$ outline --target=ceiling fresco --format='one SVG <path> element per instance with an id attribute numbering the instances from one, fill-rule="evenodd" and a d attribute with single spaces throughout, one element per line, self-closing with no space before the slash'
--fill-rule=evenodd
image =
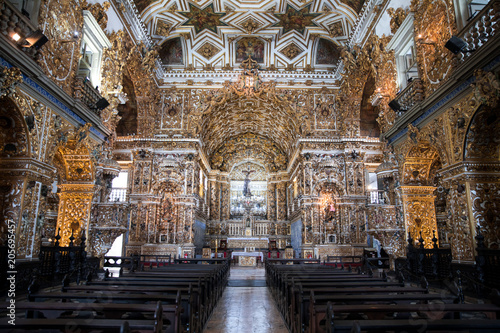
<path id="1" fill-rule="evenodd" d="M 319 55 L 322 59 L 317 62 L 318 52 L 325 49 L 324 44 L 318 45 L 323 38 L 333 44 L 328 49 L 334 49 L 345 46 L 365 0 L 318 0 L 310 2 L 275 0 L 247 1 L 223 0 L 216 1 L 206 0 L 191 2 L 184 0 L 165 0 L 161 1 L 143 0 L 134 0 L 138 18 L 152 41 L 159 46 L 162 51 L 161 63 L 166 83 L 178 86 L 189 79 L 175 73 L 200 70 L 209 71 L 239 71 L 243 56 L 250 53 L 253 59 L 258 61 L 261 69 L 277 73 L 281 71 L 314 74 L 335 71 L 339 58 L 337 52 L 326 60 L 324 55 Z M 321 83 L 335 82 L 333 77 L 322 77 Z M 171 47 L 176 47 L 175 53 L 167 53 Z M 225 78 L 234 81 L 234 77 L 230 76 Z M 264 81 L 273 79 L 263 76 Z M 169 81 L 173 77 L 177 77 L 176 81 Z M 178 40 L 174 43 L 169 41 L 174 39 Z"/>
<path id="2" fill-rule="evenodd" d="M 284 14 L 274 14 L 280 21 L 273 26 L 282 27 L 283 29 L 282 33 L 285 34 L 293 30 L 297 31 L 301 34 L 304 34 L 306 27 L 311 26 L 317 26 L 317 24 L 312 20 L 323 14 L 319 13 L 310 13 L 311 4 L 299 10 L 294 9 L 293 7 L 288 4 L 286 10 Z"/>
<path id="3" fill-rule="evenodd" d="M 224 26 L 228 25 L 221 21 L 221 19 L 226 13 L 215 13 L 213 3 L 202 9 L 189 3 L 189 11 L 185 12 L 181 12 L 182 15 L 187 17 L 189 19 L 181 25 L 184 26 L 193 26 L 197 35 L 205 29 L 207 29 L 217 34 L 217 26 Z"/>

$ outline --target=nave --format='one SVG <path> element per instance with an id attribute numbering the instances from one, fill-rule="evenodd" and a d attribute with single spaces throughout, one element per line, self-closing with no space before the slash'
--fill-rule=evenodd
<path id="1" fill-rule="evenodd" d="M 265 283 L 265 268 L 243 267 L 235 266 L 231 268 L 228 286 L 225 290 L 223 295 L 206 326 L 204 333 L 228 333 L 232 332 L 251 333 L 285 333 L 289 332 Z"/>
<path id="2" fill-rule="evenodd" d="M 500 309 L 498 293 L 479 299 L 474 294 L 464 293 L 460 277 L 457 285 L 451 280 L 439 285 L 422 277 L 418 284 L 407 280 L 403 274 L 370 267 L 370 264 L 347 263 L 348 257 L 341 258 L 342 264 L 311 259 L 265 259 L 263 267 L 241 267 L 227 259 L 180 259 L 157 261 L 140 261 L 129 266 L 127 257 L 120 257 L 120 273 L 114 276 L 107 272 L 95 281 L 89 273 L 84 283 L 70 283 L 67 275 L 57 288 L 39 289 L 33 281 L 26 298 L 18 298 L 13 311 L 0 320 L 0 332 L 67 332 L 106 333 L 112 332 L 129 333 L 208 333 L 221 332 L 298 333 L 369 332 L 373 333 L 414 332 L 500 332 Z M 1 303 L 0 308 L 8 310 L 8 304 Z M 15 319 L 9 319 L 12 312 Z"/>

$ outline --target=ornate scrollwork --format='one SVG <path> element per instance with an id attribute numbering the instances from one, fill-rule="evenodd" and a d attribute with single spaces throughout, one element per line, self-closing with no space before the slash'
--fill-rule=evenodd
<path id="1" fill-rule="evenodd" d="M 9 68 L 5 67 L 1 67 L 0 74 L 0 98 L 5 97 L 10 97 L 14 93 L 16 88 L 23 80 L 21 72 L 19 68 L 13 67 Z"/>

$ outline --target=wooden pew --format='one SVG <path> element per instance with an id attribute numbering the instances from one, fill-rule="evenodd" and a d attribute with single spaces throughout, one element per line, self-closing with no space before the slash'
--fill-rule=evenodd
<path id="1" fill-rule="evenodd" d="M 314 332 L 337 333 L 347 333 L 391 331 L 422 332 L 430 331 L 437 332 L 441 331 L 446 332 L 468 331 L 479 332 L 500 332 L 500 320 L 494 319 L 485 320 L 481 319 L 437 319 L 419 318 L 414 320 L 408 319 L 366 320 L 339 320 L 335 319 L 335 311 L 331 303 L 327 305 L 327 317 L 324 331 L 320 327 L 316 327 Z M 455 313 L 458 317 L 463 312 L 493 312 L 498 314 L 499 308 L 490 304 L 442 304 L 443 311 Z M 402 306 L 401 311 L 414 310 L 418 311 L 422 307 L 421 303 L 416 305 L 407 305 L 404 309 Z M 375 306 L 371 308 L 365 307 L 363 311 L 376 311 L 377 307 Z M 432 306 L 426 310 L 433 311 Z M 380 311 L 386 311 L 385 308 Z"/>
<path id="2" fill-rule="evenodd" d="M 66 332 L 73 329 L 78 329 L 82 332 L 120 332 L 124 329 L 135 330 L 157 333 L 165 332 L 163 329 L 163 307 L 160 301 L 155 305 L 154 319 L 150 320 L 146 319 L 142 320 L 127 320 L 128 325 L 123 326 L 124 321 L 121 319 L 97 319 L 93 318 L 89 319 L 70 318 L 60 319 L 47 319 L 27 318 L 25 319 L 19 318 L 15 320 L 15 326 L 8 323 L 9 318 L 4 318 L 0 319 L 0 329 L 3 333 L 12 330 L 19 332 L 19 330 L 29 331 L 30 330 L 58 330 L 62 332 Z M 179 330 L 175 331 L 175 325 L 170 325 L 166 332 L 179 333 Z"/>

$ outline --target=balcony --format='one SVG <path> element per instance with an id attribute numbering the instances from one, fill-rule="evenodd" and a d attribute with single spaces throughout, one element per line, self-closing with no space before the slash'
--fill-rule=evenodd
<path id="1" fill-rule="evenodd" d="M 369 196 L 369 203 L 373 205 L 380 205 L 391 204 L 387 201 L 389 201 L 388 197 L 386 197 L 385 192 L 381 190 L 370 190 L 367 192 Z"/>
<path id="2" fill-rule="evenodd" d="M 489 2 L 481 11 L 476 14 L 460 32 L 457 37 L 458 37 L 465 41 L 468 45 L 467 50 L 477 50 L 488 42 L 499 31 L 500 9 L 500 0 L 495 0 Z M 464 51 L 457 55 L 462 62 L 466 60 L 472 53 Z"/>
<path id="3" fill-rule="evenodd" d="M 100 100 L 105 100 L 100 94 L 98 90 L 92 86 L 92 84 L 88 78 L 79 76 L 75 78 L 74 94 L 74 98 L 79 100 L 86 106 L 94 113 L 99 117 L 102 109 L 99 105 Z"/>
<path id="4" fill-rule="evenodd" d="M 8 1 L 0 1 L 0 32 L 4 35 L 10 38 L 12 42 L 16 44 L 19 48 L 32 58 L 34 59 L 37 53 L 37 49 L 47 41 L 46 37 L 42 33 L 37 27 L 32 24 L 32 22 Z"/>
<path id="5" fill-rule="evenodd" d="M 424 100 L 424 95 L 423 86 L 420 79 L 414 79 L 408 83 L 407 87 L 400 92 L 396 97 L 395 100 L 399 105 L 400 109 L 397 113 L 398 116 L 400 116 L 405 112 L 409 110 L 414 106 Z"/>
<path id="6" fill-rule="evenodd" d="M 127 200 L 127 188 L 112 188 L 109 201 L 112 202 L 126 202 Z"/>

